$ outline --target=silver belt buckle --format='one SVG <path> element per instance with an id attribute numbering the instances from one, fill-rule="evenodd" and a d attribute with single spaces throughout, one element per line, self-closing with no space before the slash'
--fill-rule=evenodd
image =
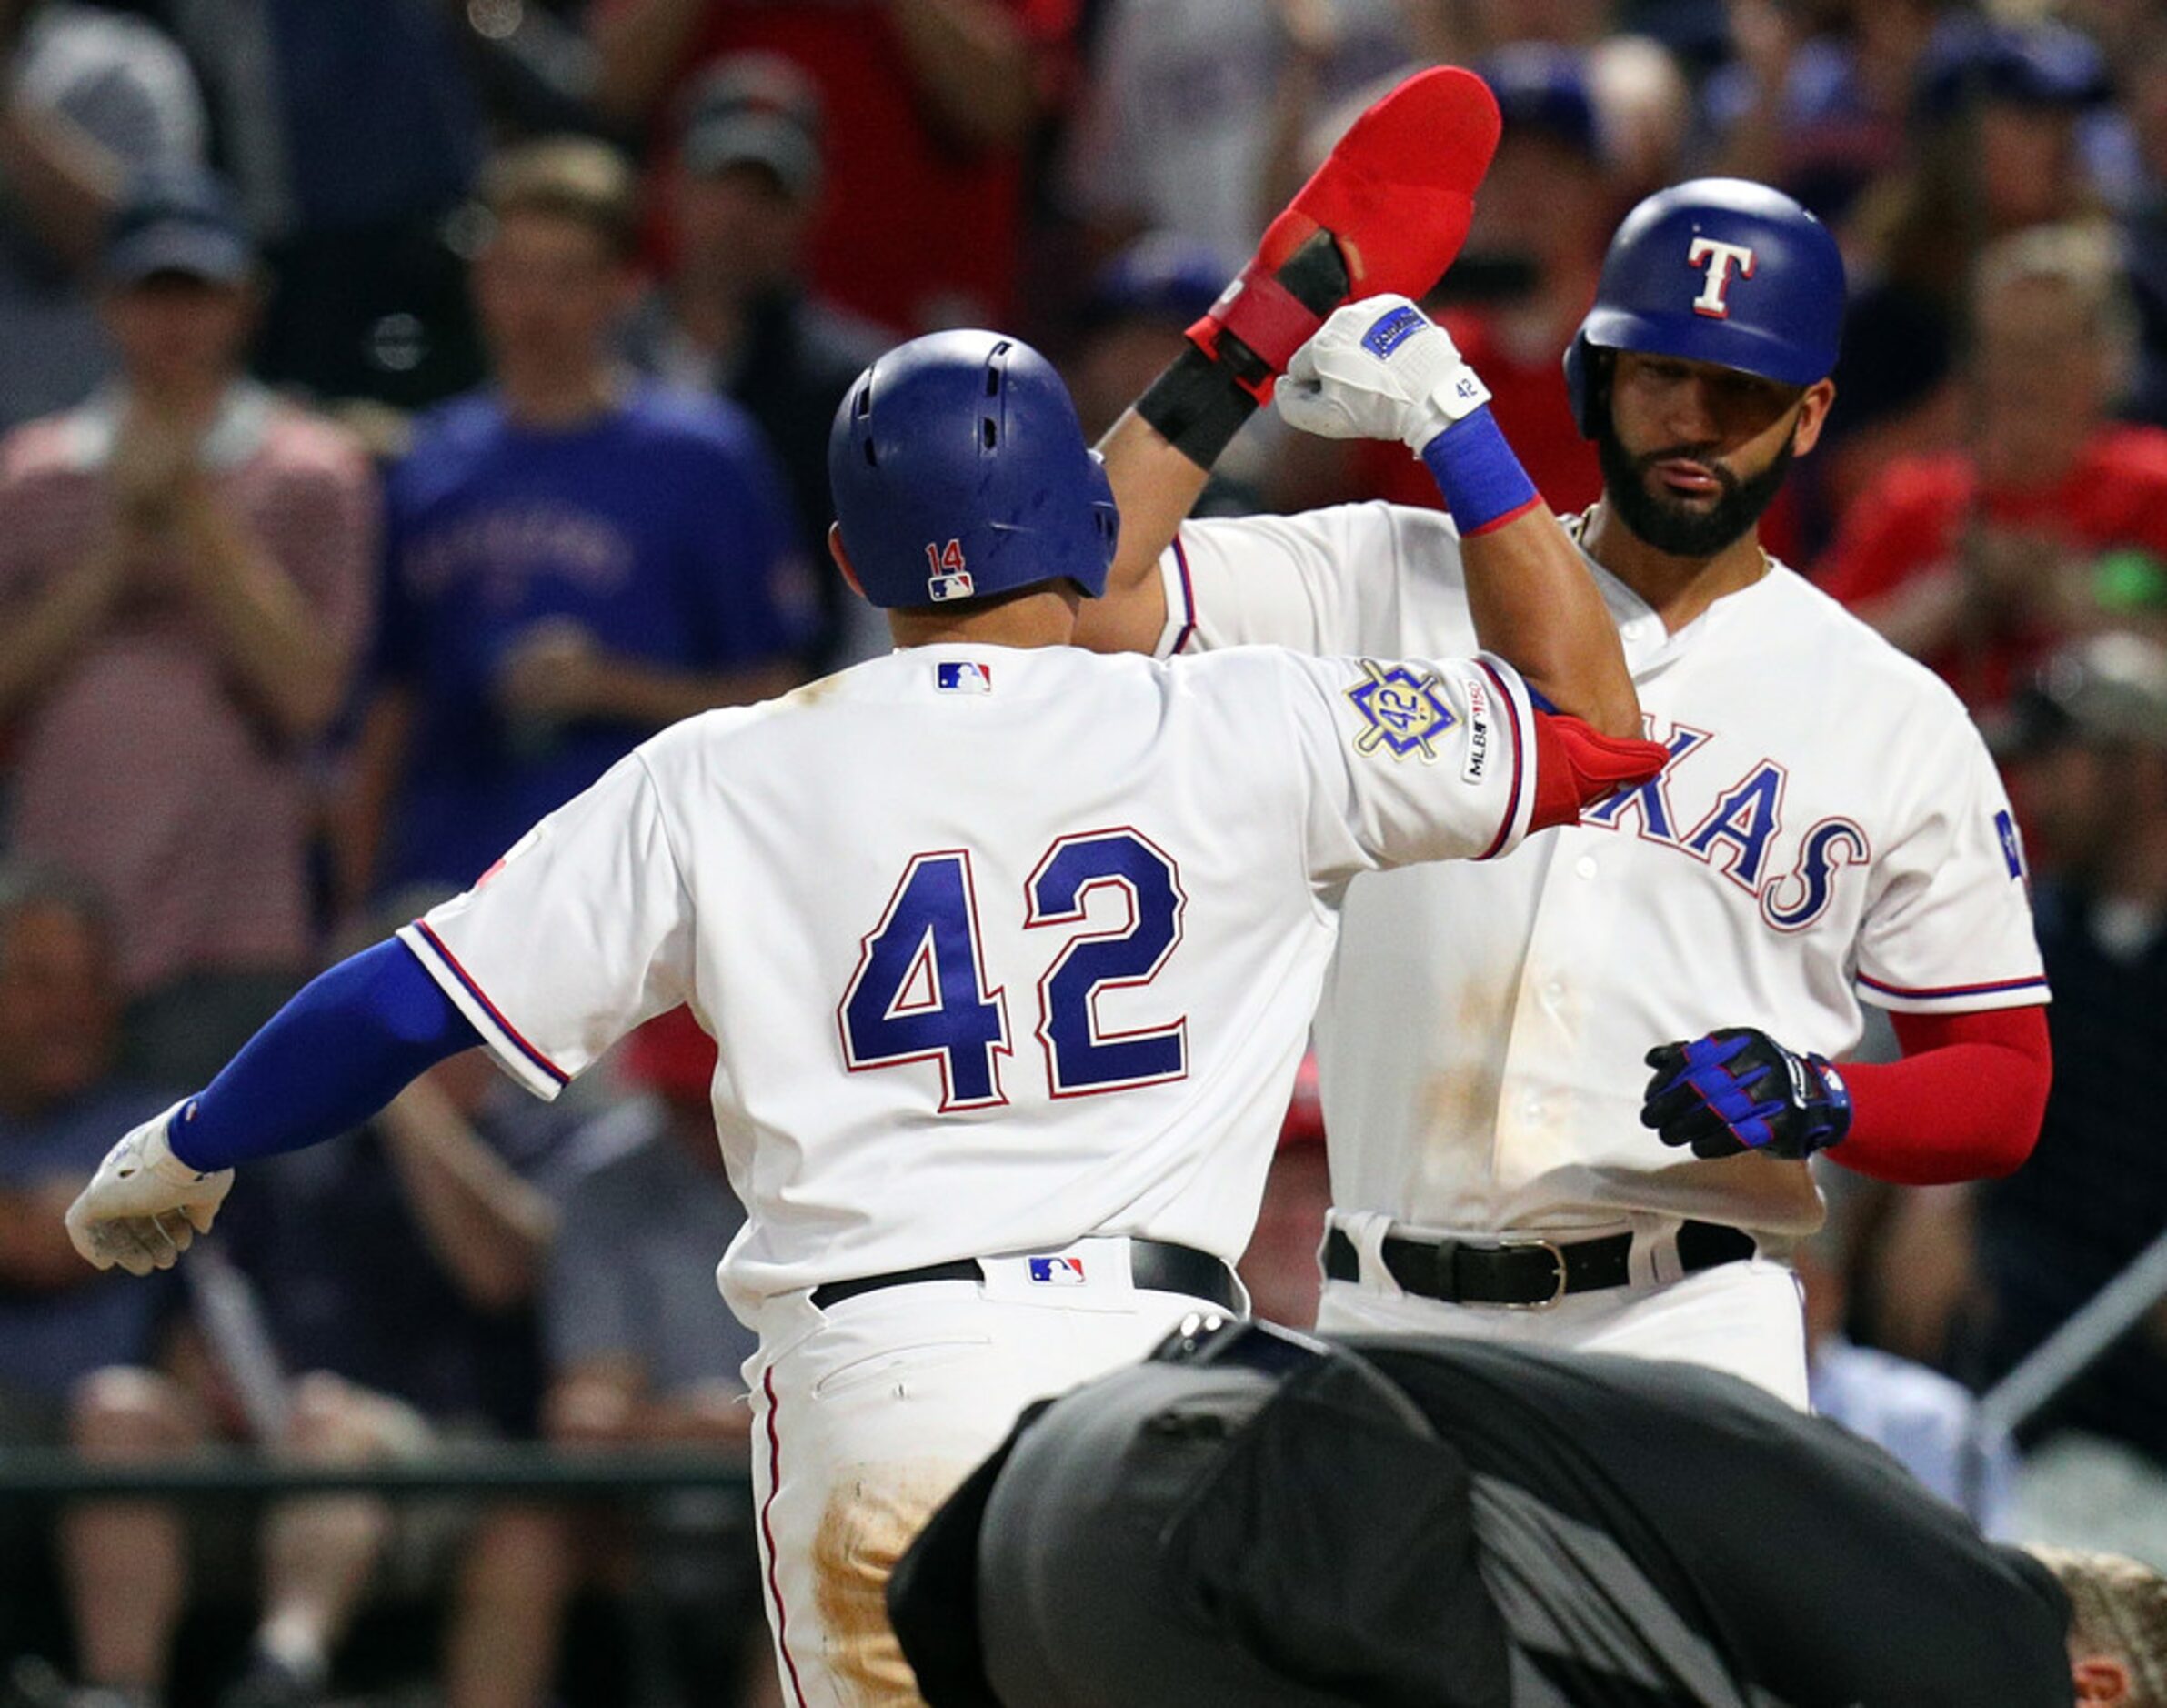
<path id="1" fill-rule="evenodd" d="M 1497 1240 L 1500 1248 L 1540 1248 L 1549 1252 L 1556 1268 L 1555 1290 L 1546 1298 L 1527 1301 L 1506 1301 L 1502 1307 L 1508 1310 L 1542 1311 L 1553 1308 L 1567 1296 L 1569 1279 L 1564 1248 L 1553 1240 L 1539 1234 L 1501 1232 Z"/>

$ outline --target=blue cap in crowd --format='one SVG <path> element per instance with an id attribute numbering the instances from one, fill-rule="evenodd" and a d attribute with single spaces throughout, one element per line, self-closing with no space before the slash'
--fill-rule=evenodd
<path id="1" fill-rule="evenodd" d="M 176 274 L 216 284 L 236 284 L 250 276 L 255 266 L 255 247 L 231 187 L 216 174 L 197 166 L 166 166 L 146 170 L 133 179 L 109 226 L 102 269 L 105 278 L 116 285 L 133 285 L 158 274 Z"/>
<path id="2" fill-rule="evenodd" d="M 1495 95 L 1501 112 L 1505 138 L 1531 132 L 1546 135 L 1592 160 L 1600 156 L 1598 117 L 1589 89 L 1584 55 L 1574 49 L 1548 43 L 1522 42 L 1505 45 L 1484 57 L 1475 68 Z"/>
<path id="3" fill-rule="evenodd" d="M 2105 101 L 2112 91 L 2107 65 L 2100 48 L 2082 32 L 2052 22 L 2013 25 L 1959 23 L 1938 33 L 1920 74 L 1918 100 L 1921 112 L 1931 119 L 1949 116 L 1977 98 L 2045 110 L 2078 110 Z"/>
<path id="4" fill-rule="evenodd" d="M 686 112 L 681 145 L 685 166 L 697 174 L 712 176 L 739 164 L 766 166 L 790 196 L 801 199 L 818 186 L 822 166 L 823 105 L 818 86 L 798 66 L 779 55 L 748 51 L 721 59 L 694 87 Z"/>
<path id="5" fill-rule="evenodd" d="M 1094 276 L 1080 314 L 1087 327 L 1125 319 L 1159 319 L 1183 327 L 1207 313 L 1237 269 L 1209 242 L 1171 232 L 1156 232 L 1137 238 L 1107 261 Z"/>

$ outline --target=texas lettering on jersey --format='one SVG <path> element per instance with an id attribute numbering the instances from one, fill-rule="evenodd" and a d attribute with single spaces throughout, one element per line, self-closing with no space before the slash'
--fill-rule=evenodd
<path id="1" fill-rule="evenodd" d="M 1664 742 L 1671 756 L 1661 775 L 1637 789 L 1620 791 L 1580 815 L 1582 826 L 1621 831 L 1630 823 L 1638 836 L 1711 865 L 1757 899 L 1762 921 L 1775 930 L 1790 932 L 1807 929 L 1826 912 L 1842 870 L 1869 864 L 1873 851 L 1865 829 L 1848 818 L 1832 816 L 1818 819 L 1794 845 L 1781 836 L 1788 769 L 1772 759 L 1761 758 L 1708 798 L 1708 779 L 1688 779 L 1703 786 L 1700 796 L 1671 790 L 1674 776 L 1715 733 L 1681 723 L 1664 727 L 1649 718 L 1649 738 Z M 1701 809 L 1697 818 L 1689 815 L 1693 805 Z"/>

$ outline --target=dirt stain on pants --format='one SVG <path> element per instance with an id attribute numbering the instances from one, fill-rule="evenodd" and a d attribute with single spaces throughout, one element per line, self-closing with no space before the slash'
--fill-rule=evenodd
<path id="1" fill-rule="evenodd" d="M 811 1558 L 825 1661 L 842 1701 L 856 1708 L 924 1708 L 910 1669 L 889 1623 L 884 1601 L 887 1581 L 904 1551 L 944 1500 L 973 1468 L 969 1462 L 910 1461 L 847 1467 L 834 1485 L 814 1540 Z"/>

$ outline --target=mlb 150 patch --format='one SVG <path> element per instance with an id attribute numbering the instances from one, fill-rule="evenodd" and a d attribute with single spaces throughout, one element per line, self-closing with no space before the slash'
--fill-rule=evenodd
<path id="1" fill-rule="evenodd" d="M 1419 675 L 1400 664 L 1387 668 L 1371 660 L 1362 660 L 1364 678 L 1343 690 L 1364 723 L 1353 741 L 1358 751 L 1371 756 L 1382 748 L 1397 759 L 1417 752 L 1427 761 L 1437 758 L 1431 743 L 1455 724 L 1454 716 L 1439 695 L 1437 678 L 1427 672 Z"/>

